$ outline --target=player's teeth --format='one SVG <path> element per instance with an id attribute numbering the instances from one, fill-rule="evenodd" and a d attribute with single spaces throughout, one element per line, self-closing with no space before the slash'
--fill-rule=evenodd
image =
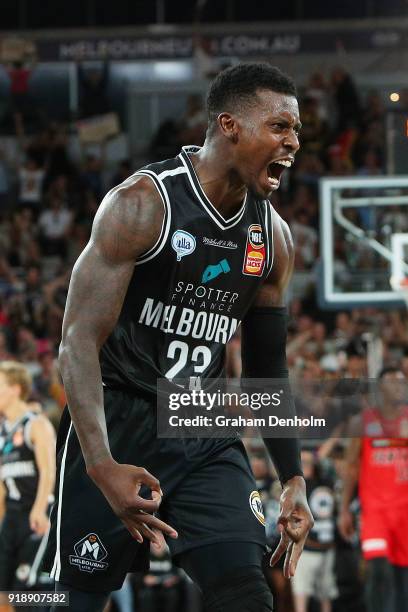
<path id="1" fill-rule="evenodd" d="M 291 167 L 292 164 L 291 161 L 287 160 L 278 160 L 273 163 L 277 164 L 282 165 L 286 167 Z"/>
<path id="2" fill-rule="evenodd" d="M 269 182 L 270 182 L 275 185 L 279 185 L 279 180 L 273 177 L 269 177 Z"/>

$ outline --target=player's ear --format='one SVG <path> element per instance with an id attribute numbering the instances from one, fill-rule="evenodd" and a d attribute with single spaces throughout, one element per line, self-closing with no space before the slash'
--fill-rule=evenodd
<path id="1" fill-rule="evenodd" d="M 218 117 L 218 123 L 222 133 L 226 137 L 232 142 L 235 143 L 238 141 L 238 125 L 236 120 L 231 114 L 227 113 L 221 113 Z"/>

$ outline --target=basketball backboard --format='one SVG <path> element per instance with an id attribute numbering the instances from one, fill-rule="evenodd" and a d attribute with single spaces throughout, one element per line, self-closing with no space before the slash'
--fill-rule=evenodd
<path id="1" fill-rule="evenodd" d="M 319 276 L 319 298 L 321 307 L 331 309 L 344 309 L 365 306 L 403 307 L 404 303 L 399 292 L 393 289 L 390 280 L 398 267 L 398 274 L 408 276 L 408 245 L 403 238 L 397 239 L 392 236 L 408 234 L 408 176 L 363 177 L 323 178 L 320 183 L 320 222 L 321 258 L 322 264 Z"/>

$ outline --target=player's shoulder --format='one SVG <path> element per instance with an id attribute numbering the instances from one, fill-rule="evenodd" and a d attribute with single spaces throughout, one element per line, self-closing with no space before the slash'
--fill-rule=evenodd
<path id="1" fill-rule="evenodd" d="M 152 179 L 148 175 L 135 173 L 113 188 L 107 193 L 102 203 L 104 205 L 121 200 L 129 200 L 137 202 L 141 198 L 149 197 L 149 199 L 161 199 Z"/>
<path id="2" fill-rule="evenodd" d="M 40 437 L 46 432 L 54 434 L 54 429 L 50 421 L 44 413 L 34 412 L 29 416 L 30 432 L 30 436 L 33 442 L 33 438 Z"/>
<path id="3" fill-rule="evenodd" d="M 111 189 L 105 197 L 105 199 L 111 200 L 122 199 L 120 200 L 146 201 L 146 197 L 149 202 L 161 202 L 163 194 L 163 181 L 170 178 L 176 178 L 183 166 L 181 159 L 178 156 L 173 158 L 168 159 L 146 165 L 140 168 L 118 185 Z"/>

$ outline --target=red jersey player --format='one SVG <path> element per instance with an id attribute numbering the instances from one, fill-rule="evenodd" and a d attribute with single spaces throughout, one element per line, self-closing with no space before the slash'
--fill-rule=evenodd
<path id="1" fill-rule="evenodd" d="M 406 380 L 402 371 L 394 367 L 388 367 L 380 373 L 378 405 L 368 409 L 354 419 L 352 432 L 362 437 L 352 438 L 347 452 L 347 476 L 345 480 L 339 522 L 339 530 L 345 539 L 350 539 L 355 530 L 349 507 L 358 481 L 361 507 L 361 542 L 363 555 L 367 563 L 366 600 L 368 612 L 384 612 L 391 601 L 391 593 L 395 592 L 395 610 L 404 610 L 408 604 L 408 539 L 406 535 L 408 528 L 408 409 Z"/>

